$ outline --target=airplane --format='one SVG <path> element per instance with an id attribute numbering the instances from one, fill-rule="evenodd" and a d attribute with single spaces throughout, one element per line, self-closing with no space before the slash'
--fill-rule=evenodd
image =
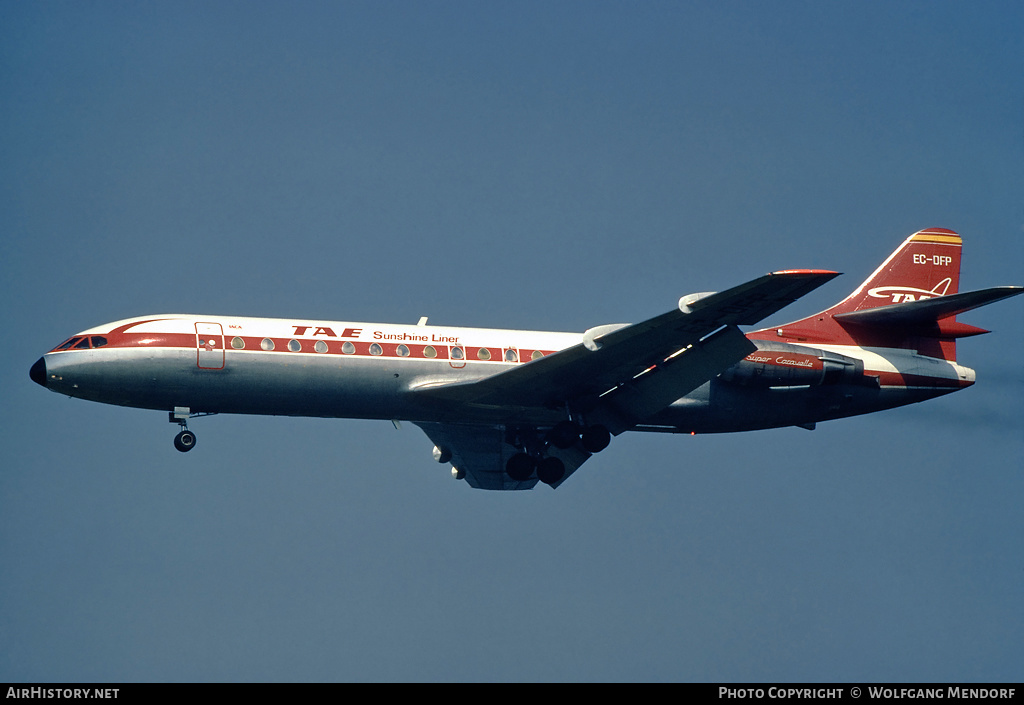
<path id="1" fill-rule="evenodd" d="M 813 429 L 818 422 L 888 409 L 941 396 L 973 385 L 976 373 L 956 361 L 956 339 L 990 332 L 958 321 L 957 314 L 1024 292 L 1024 287 L 1010 286 L 958 293 L 962 240 L 955 231 L 932 227 L 910 235 L 859 287 L 833 307 L 792 323 L 743 333 L 738 326 L 752 326 L 839 275 L 834 271 L 801 269 L 773 272 L 721 292 L 684 295 L 674 309 L 639 323 L 602 325 L 577 333 L 428 326 L 425 316 L 415 325 L 168 314 L 125 319 L 82 331 L 50 350 L 31 366 L 30 379 L 56 393 L 102 403 L 165 411 L 180 428 L 173 445 L 182 452 L 193 450 L 197 439 L 186 423 L 190 418 L 219 413 L 374 419 L 412 422 L 434 443 L 433 458 L 475 489 L 528 490 L 540 482 L 557 488 L 588 459 L 625 431 L 684 433 L 734 432 L 792 426 Z"/>

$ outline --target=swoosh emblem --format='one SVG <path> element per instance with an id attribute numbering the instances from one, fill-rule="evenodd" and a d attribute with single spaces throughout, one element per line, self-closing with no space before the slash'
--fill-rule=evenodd
<path id="1" fill-rule="evenodd" d="M 952 282 L 951 278 L 947 277 L 941 281 L 931 290 L 925 290 L 920 288 L 905 286 L 890 286 L 876 287 L 869 290 L 868 294 L 873 297 L 880 298 L 891 298 L 892 293 L 899 293 L 934 296 L 944 296 L 948 290 Z"/>

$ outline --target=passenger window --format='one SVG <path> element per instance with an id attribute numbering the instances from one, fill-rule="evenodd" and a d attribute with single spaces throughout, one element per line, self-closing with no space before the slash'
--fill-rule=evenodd
<path id="1" fill-rule="evenodd" d="M 429 345 L 424 348 L 423 353 L 424 357 L 430 358 L 434 358 L 438 355 L 436 349 L 432 346 Z"/>
<path id="2" fill-rule="evenodd" d="M 406 357 L 410 355 L 410 351 L 408 347 L 404 344 L 400 344 L 396 349 L 397 355 L 402 357 Z"/>
<path id="3" fill-rule="evenodd" d="M 536 360 L 541 358 L 545 356 L 544 355 L 543 352 L 539 350 L 535 350 L 532 354 L 531 356 L 531 360 Z"/>
<path id="4" fill-rule="evenodd" d="M 97 348 L 105 346 L 108 342 L 106 337 L 101 336 L 92 336 L 91 339 L 91 343 L 93 348 Z"/>
<path id="5" fill-rule="evenodd" d="M 355 353 L 355 347 L 353 343 L 349 341 L 345 341 L 342 346 L 342 354 L 351 354 Z"/>
<path id="6" fill-rule="evenodd" d="M 231 347 L 234 349 L 244 349 L 245 345 L 244 340 L 240 337 L 237 336 L 231 339 Z"/>
<path id="7" fill-rule="evenodd" d="M 289 341 L 288 345 L 288 349 L 293 352 L 297 352 L 301 351 L 301 345 L 298 341 L 293 339 Z"/>
<path id="8" fill-rule="evenodd" d="M 377 356 L 382 355 L 383 351 L 382 347 L 377 343 L 373 343 L 370 347 L 370 354 Z"/>
<path id="9" fill-rule="evenodd" d="M 504 358 L 506 362 L 518 362 L 518 355 L 516 351 L 512 349 L 505 350 Z"/>
<path id="10" fill-rule="evenodd" d="M 486 348 L 480 348 L 477 353 L 478 359 L 483 360 L 491 360 L 491 355 L 490 351 Z"/>
<path id="11" fill-rule="evenodd" d="M 317 340 L 314 346 L 314 350 L 318 353 L 324 353 L 328 351 L 328 346 L 326 342 L 322 340 Z"/>
<path id="12" fill-rule="evenodd" d="M 450 353 L 450 359 L 460 360 L 464 358 L 464 354 L 462 348 L 457 346 L 451 348 Z"/>
<path id="13" fill-rule="evenodd" d="M 262 350 L 267 351 L 272 351 L 275 349 L 275 345 L 272 339 L 268 338 L 263 338 L 260 345 Z"/>

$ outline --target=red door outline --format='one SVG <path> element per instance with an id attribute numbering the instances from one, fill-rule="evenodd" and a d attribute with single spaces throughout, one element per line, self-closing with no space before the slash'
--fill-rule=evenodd
<path id="1" fill-rule="evenodd" d="M 465 367 L 466 363 L 466 347 L 459 345 L 455 345 L 453 346 L 449 346 L 449 363 L 452 368 L 459 369 Z M 457 359 L 452 357 L 452 350 L 458 349 L 462 355 L 462 357 Z"/>
<path id="2" fill-rule="evenodd" d="M 202 369 L 223 369 L 225 364 L 225 347 L 223 331 L 220 323 L 195 322 L 196 336 L 197 366 Z"/>

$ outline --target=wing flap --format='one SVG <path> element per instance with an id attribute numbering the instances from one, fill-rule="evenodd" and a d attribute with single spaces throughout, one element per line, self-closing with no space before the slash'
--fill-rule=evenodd
<path id="1" fill-rule="evenodd" d="M 689 345 L 677 354 L 648 369 L 630 381 L 617 387 L 600 398 L 595 408 L 587 413 L 588 423 L 602 423 L 613 435 L 618 435 L 676 401 L 757 349 L 738 328 L 729 325 L 694 345 Z"/>

